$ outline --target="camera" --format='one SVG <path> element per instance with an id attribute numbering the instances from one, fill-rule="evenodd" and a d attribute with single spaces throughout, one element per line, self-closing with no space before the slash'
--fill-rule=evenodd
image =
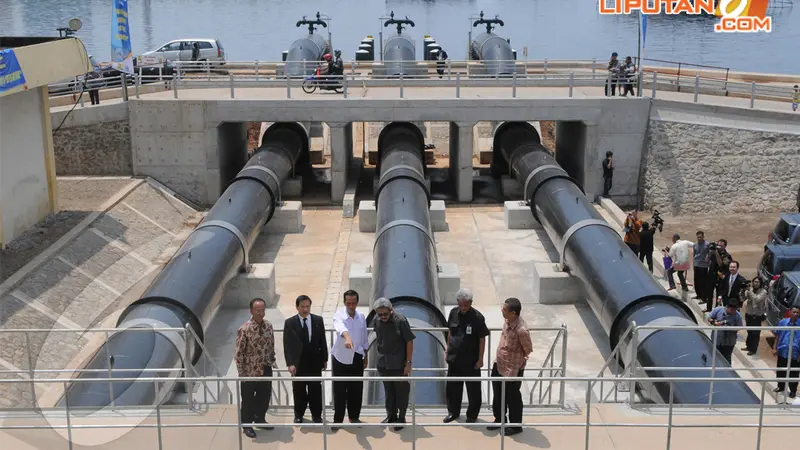
<path id="1" fill-rule="evenodd" d="M 708 246 L 709 253 L 710 252 L 714 252 L 717 250 L 717 246 L 716 242 L 710 242 Z"/>
<path id="2" fill-rule="evenodd" d="M 661 218 L 660 213 L 657 209 L 654 209 L 652 216 L 653 226 L 654 229 L 658 228 L 659 232 L 663 232 L 664 220 Z"/>

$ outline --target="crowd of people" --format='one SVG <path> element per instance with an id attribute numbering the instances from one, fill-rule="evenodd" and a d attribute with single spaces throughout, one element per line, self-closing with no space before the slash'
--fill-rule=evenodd
<path id="1" fill-rule="evenodd" d="M 363 381 L 335 381 L 336 377 L 362 377 L 368 364 L 368 331 L 366 317 L 357 310 L 360 295 L 352 289 L 343 293 L 343 306 L 337 310 L 333 318 L 335 339 L 329 355 L 325 325 L 322 317 L 311 313 L 312 300 L 306 295 L 299 295 L 295 301 L 297 314 L 285 320 L 283 331 L 283 347 L 286 367 L 291 377 L 321 377 L 330 357 L 333 380 L 334 413 L 332 431 L 338 431 L 346 413 L 350 423 L 360 424 Z M 526 324 L 521 317 L 521 302 L 515 298 L 507 298 L 502 306 L 503 327 L 491 370 L 493 395 L 493 424 L 487 429 L 498 430 L 501 423 L 521 423 L 523 407 L 520 381 L 505 382 L 505 393 L 500 379 L 504 377 L 522 377 L 533 345 Z M 458 305 L 449 312 L 446 355 L 448 377 L 480 377 L 485 357 L 485 345 L 489 330 L 483 315 L 472 306 L 472 292 L 462 288 L 457 294 Z M 380 297 L 373 304 L 374 316 L 370 325 L 374 329 L 377 360 L 375 365 L 381 377 L 407 377 L 411 375 L 415 336 L 406 317 L 394 310 L 391 301 Z M 235 361 L 240 377 L 271 377 L 277 367 L 275 334 L 273 326 L 265 317 L 265 300 L 256 297 L 250 303 L 251 318 L 237 330 Z M 255 439 L 256 433 L 253 424 L 263 424 L 262 429 L 271 429 L 266 420 L 272 389 L 271 381 L 254 380 L 241 383 L 241 417 L 244 435 Z M 480 381 L 447 381 L 446 386 L 447 414 L 442 422 L 449 423 L 461 417 L 463 388 L 466 384 L 468 403 L 466 411 L 466 423 L 476 423 L 482 403 Z M 322 423 L 322 381 L 291 381 L 294 404 L 294 423 L 302 424 L 307 408 L 314 423 Z M 383 381 L 386 415 L 382 422 L 398 431 L 403 430 L 409 404 L 410 382 Z M 503 429 L 505 437 L 523 432 L 521 427 L 510 426 Z"/>
<path id="2" fill-rule="evenodd" d="M 677 289 L 675 278 L 676 273 L 682 292 L 689 293 L 689 285 L 686 279 L 686 273 L 690 268 L 693 272 L 694 300 L 700 300 L 704 306 L 703 312 L 707 312 L 710 325 L 725 327 L 761 326 L 766 319 L 769 282 L 757 276 L 749 281 L 739 273 L 740 265 L 728 251 L 728 240 L 719 238 L 715 243 L 707 241 L 703 230 L 697 230 L 694 241 L 684 240 L 676 232 L 672 237 L 672 245 L 661 249 L 669 291 Z M 654 251 L 654 236 L 656 229 L 646 222 L 639 219 L 637 211 L 629 211 L 623 224 L 624 242 L 643 262 L 646 257 L 648 269 L 653 272 L 652 255 Z M 772 353 L 778 357 L 778 368 L 800 368 L 800 327 L 794 333 L 784 330 L 775 330 L 776 344 Z M 730 363 L 737 340 L 738 330 L 720 331 L 716 337 L 712 336 L 721 355 Z M 745 345 L 741 350 L 752 356 L 757 353 L 762 331 L 748 329 Z M 788 317 L 781 320 L 777 326 L 800 326 L 800 308 L 791 308 Z M 796 371 L 776 370 L 779 378 L 800 376 L 800 369 Z M 797 383 L 789 383 L 788 398 L 796 398 Z M 786 384 L 780 382 L 774 392 L 783 392 Z"/>
<path id="3" fill-rule="evenodd" d="M 637 81 L 637 70 L 631 56 L 627 56 L 624 61 L 619 61 L 617 52 L 613 52 L 607 66 L 608 76 L 605 87 L 605 96 L 615 96 L 618 89 L 620 96 L 626 97 L 630 93 L 633 97 L 634 93 L 634 85 Z"/>

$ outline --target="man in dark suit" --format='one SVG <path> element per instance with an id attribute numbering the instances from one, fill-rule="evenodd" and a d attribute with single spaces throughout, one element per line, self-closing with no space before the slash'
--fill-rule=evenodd
<path id="1" fill-rule="evenodd" d="M 747 281 L 743 276 L 738 273 L 739 265 L 738 261 L 731 261 L 729 265 L 729 272 L 719 283 L 717 287 L 717 295 L 722 298 L 722 304 L 724 305 L 728 304 L 731 299 L 738 302 L 742 291 L 746 287 Z"/>
<path id="2" fill-rule="evenodd" d="M 291 376 L 307 377 L 311 376 L 319 377 L 327 366 L 328 354 L 328 348 L 324 322 L 322 317 L 310 313 L 312 301 L 307 295 L 299 295 L 296 300 L 296 307 L 298 314 L 287 319 L 284 325 L 283 342 L 286 364 Z M 294 417 L 294 423 L 302 423 L 307 405 L 315 423 L 322 423 L 322 407 L 323 403 L 321 381 L 301 382 L 293 381 Z"/>

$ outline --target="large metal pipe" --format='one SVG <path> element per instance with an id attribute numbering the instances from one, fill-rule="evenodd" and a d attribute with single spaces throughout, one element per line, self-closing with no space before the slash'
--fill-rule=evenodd
<path id="1" fill-rule="evenodd" d="M 316 16 L 316 20 L 307 20 L 304 15 L 302 20 L 296 23 L 296 27 L 308 26 L 308 35 L 294 41 L 291 45 L 287 53 L 286 60 L 285 73 L 290 77 L 298 77 L 311 75 L 315 72 L 317 64 L 322 58 L 325 53 L 331 53 L 330 45 L 326 38 L 319 34 L 315 34 L 316 26 L 321 26 L 327 28 L 327 23 L 322 19 L 319 11 Z"/>
<path id="2" fill-rule="evenodd" d="M 391 301 L 395 310 L 407 317 L 412 328 L 429 327 L 446 327 L 446 320 L 440 310 L 441 304 L 438 291 L 436 250 L 429 217 L 430 195 L 425 183 L 424 166 L 424 139 L 419 129 L 411 123 L 392 123 L 383 130 L 379 138 L 380 177 L 375 195 L 377 211 L 376 237 L 373 250 L 373 280 L 372 299 L 384 297 Z M 413 366 L 423 368 L 444 368 L 444 335 L 440 332 L 418 332 L 414 344 Z M 444 383 L 422 382 L 416 384 L 414 401 L 419 405 L 441 405 L 445 403 Z M 371 382 L 368 387 L 368 404 L 382 404 L 384 397 L 382 382 Z M 372 346 L 369 361 L 373 369 L 377 361 L 376 346 Z M 418 376 L 442 376 L 442 372 L 425 371 L 413 373 Z M 372 320 L 374 313 L 370 313 L 368 320 Z"/>
<path id="3" fill-rule="evenodd" d="M 220 305 L 226 284 L 248 265 L 248 253 L 263 227 L 271 218 L 280 200 L 281 185 L 290 175 L 299 157 L 308 147 L 308 132 L 297 123 L 276 123 L 266 131 L 260 148 L 233 180 L 203 220 L 191 234 L 142 297 L 124 310 L 117 322 L 117 328 L 182 328 L 186 326 L 202 341 L 206 329 Z M 153 373 L 152 369 L 178 368 L 198 362 L 201 352 L 199 345 L 189 346 L 191 361 L 183 361 L 185 342 L 182 337 L 174 333 L 120 331 L 112 336 L 87 365 L 86 369 L 125 369 L 130 371 L 111 374 L 115 378 L 169 376 L 163 373 Z M 70 407 L 105 407 L 113 402 L 117 406 L 152 405 L 162 402 L 172 391 L 161 387 L 157 393 L 153 384 L 124 382 L 102 383 L 72 383 L 68 391 Z M 81 379 L 109 377 L 108 373 L 81 373 Z M 175 382 L 165 378 L 165 385 L 171 386 Z"/>
<path id="4" fill-rule="evenodd" d="M 397 34 L 388 38 L 383 49 L 383 57 L 386 76 L 396 76 L 413 74 L 416 63 L 416 49 L 414 41 L 403 32 L 405 25 L 415 26 L 415 23 L 407 17 L 404 19 L 394 19 L 394 12 L 392 11 L 388 20 L 384 24 L 384 28 L 392 25 L 396 26 Z"/>
<path id="5" fill-rule="evenodd" d="M 589 202 L 579 187 L 557 163 L 552 154 L 539 144 L 539 137 L 534 128 L 525 122 L 504 123 L 497 129 L 494 141 L 495 155 L 504 157 L 514 176 L 524 187 L 524 199 L 529 202 L 532 213 L 561 254 L 562 262 L 573 276 L 581 281 L 589 304 L 609 336 L 611 348 L 615 348 L 630 325 L 635 322 L 639 326 L 652 325 L 697 326 L 694 316 L 686 304 L 670 296 L 626 246 L 615 229 L 611 228 Z M 706 370 L 669 370 L 648 371 L 646 375 L 653 377 L 711 377 L 712 356 L 716 353 L 716 368 L 730 368 L 703 331 L 669 331 L 643 331 L 639 333 L 637 359 L 641 367 L 677 367 L 689 369 L 705 368 Z M 759 400 L 744 382 L 717 382 L 711 387 L 709 382 L 676 382 L 674 386 L 674 402 L 678 404 L 707 404 L 712 390 L 714 404 L 757 404 Z M 670 388 L 668 382 L 654 382 L 644 387 L 656 401 L 668 401 Z M 738 378 L 735 372 L 728 370 L 715 370 L 715 378 Z"/>
<path id="6" fill-rule="evenodd" d="M 480 12 L 480 19 L 473 22 L 473 27 L 477 27 L 480 25 L 486 25 L 486 31 L 480 34 L 473 39 L 470 45 L 471 59 L 482 61 L 486 71 L 486 75 L 513 75 L 515 68 L 514 54 L 509 42 L 505 39 L 492 32 L 495 25 L 504 26 L 504 22 L 495 16 L 495 19 L 484 19 L 483 11 Z"/>

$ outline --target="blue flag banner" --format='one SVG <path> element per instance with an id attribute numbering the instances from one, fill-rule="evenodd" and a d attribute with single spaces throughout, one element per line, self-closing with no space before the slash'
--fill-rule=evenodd
<path id="1" fill-rule="evenodd" d="M 113 0 L 113 8 L 111 30 L 111 67 L 122 72 L 134 73 L 133 64 L 132 48 L 130 38 L 130 34 L 128 10 L 128 0 Z"/>
<path id="2" fill-rule="evenodd" d="M 647 23 L 647 19 L 648 15 L 646 14 L 642 14 L 641 16 L 642 36 L 642 48 L 646 47 L 645 46 L 646 37 Z"/>
<path id="3" fill-rule="evenodd" d="M 24 74 L 20 66 L 13 49 L 9 48 L 4 50 L 0 50 L 0 93 L 22 85 L 27 90 Z"/>

